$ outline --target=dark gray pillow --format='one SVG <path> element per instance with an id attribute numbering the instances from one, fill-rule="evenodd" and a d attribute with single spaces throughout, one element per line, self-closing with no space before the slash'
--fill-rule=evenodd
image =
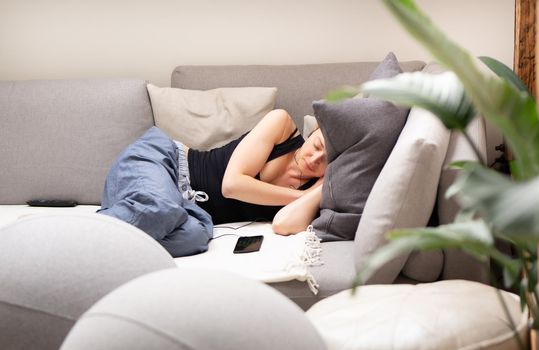
<path id="1" fill-rule="evenodd" d="M 325 175 L 319 216 L 312 223 L 316 233 L 323 241 L 346 240 L 353 240 L 360 219 L 368 196 L 398 137 L 405 123 L 409 110 L 376 98 L 350 99 L 339 103 L 313 102 L 313 108 L 325 140 L 329 164 Z M 369 80 L 392 77 L 402 72 L 394 53 L 389 53 L 371 75 Z"/>

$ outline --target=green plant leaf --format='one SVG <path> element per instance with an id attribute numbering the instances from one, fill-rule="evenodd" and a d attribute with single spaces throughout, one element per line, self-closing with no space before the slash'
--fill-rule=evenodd
<path id="1" fill-rule="evenodd" d="M 510 160 L 509 163 L 510 172 L 514 178 L 519 179 L 525 178 L 524 177 L 524 173 L 523 175 L 520 171 L 520 168 L 515 160 Z"/>
<path id="2" fill-rule="evenodd" d="M 459 248 L 471 254 L 477 258 L 483 260 L 492 255 L 499 259 L 502 266 L 511 265 L 511 261 L 500 256 L 493 246 L 494 241 L 488 228 L 483 221 L 471 221 L 473 222 L 459 223 L 440 226 L 436 228 L 402 229 L 395 230 L 388 233 L 388 237 L 391 241 L 386 245 L 379 249 L 367 259 L 366 263 L 356 277 L 354 283 L 354 287 L 363 283 L 369 279 L 375 271 L 391 260 L 403 254 L 405 254 L 415 249 L 422 250 L 428 250 L 444 248 Z"/>
<path id="3" fill-rule="evenodd" d="M 409 106 L 418 106 L 427 110 L 438 116 L 444 125 L 449 129 L 453 129 L 464 130 L 468 124 L 474 117 L 476 113 L 471 102 L 466 95 L 462 85 L 454 73 L 450 72 L 435 75 L 419 72 L 412 73 L 402 73 L 392 78 L 369 81 L 363 84 L 360 89 L 371 96 L 380 97 L 398 104 Z"/>
<path id="4" fill-rule="evenodd" d="M 407 237 L 426 236 L 435 237 L 448 242 L 457 244 L 473 242 L 481 242 L 489 246 L 493 245 L 494 241 L 489 228 L 482 220 L 475 220 L 475 221 L 447 224 L 449 225 L 441 225 L 438 227 L 429 227 L 418 229 L 398 229 L 388 232 L 387 237 L 392 240 Z M 440 248 L 439 246 L 433 248 Z"/>
<path id="5" fill-rule="evenodd" d="M 338 102 L 342 100 L 355 97 L 360 91 L 358 87 L 346 86 L 332 91 L 330 91 L 325 97 L 326 101 L 331 102 Z"/>
<path id="6" fill-rule="evenodd" d="M 463 191 L 463 189 L 466 185 L 466 181 L 467 181 L 470 174 L 473 169 L 480 166 L 477 162 L 464 161 L 459 164 L 460 166 L 459 170 L 462 170 L 457 177 L 453 183 L 449 186 L 444 195 L 446 199 L 450 198 Z M 474 208 L 466 207 L 460 209 L 465 209 L 475 211 Z"/>
<path id="7" fill-rule="evenodd" d="M 385 264 L 393 259 L 410 252 L 415 249 L 419 248 L 423 240 L 421 238 L 413 237 L 407 237 L 399 239 L 390 242 L 378 250 L 369 257 L 354 279 L 352 287 L 355 289 L 358 286 L 363 284 L 380 268 Z"/>
<path id="8" fill-rule="evenodd" d="M 448 164 L 447 167 L 449 169 L 463 169 L 467 166 L 473 166 L 478 164 L 477 161 L 471 161 L 465 160 L 463 161 L 455 161 Z"/>
<path id="9" fill-rule="evenodd" d="M 515 261 L 515 266 L 507 267 L 503 267 L 503 275 L 504 287 L 506 288 L 510 288 L 516 285 L 517 281 L 519 281 L 520 275 L 520 265 L 519 263 Z"/>
<path id="10" fill-rule="evenodd" d="M 460 222 L 464 222 L 473 221 L 473 220 L 476 216 L 476 211 L 472 209 L 460 209 L 458 213 L 456 215 L 454 221 L 455 223 Z"/>
<path id="11" fill-rule="evenodd" d="M 527 290 L 523 289 L 523 286 L 519 284 L 519 289 L 520 303 L 521 311 L 524 311 L 527 305 L 526 300 L 526 291 Z"/>
<path id="12" fill-rule="evenodd" d="M 539 240 L 539 176 L 525 182 L 514 182 L 507 177 L 493 170 L 479 166 L 465 167 L 462 174 L 451 188 L 457 194 L 458 202 L 464 210 L 475 210 L 490 224 L 496 233 L 515 242 L 530 241 L 535 245 Z"/>
<path id="13" fill-rule="evenodd" d="M 526 252 L 529 256 L 530 261 L 538 262 L 537 261 L 537 249 L 538 245 L 536 244 L 532 244 L 528 247 L 526 247 Z"/>
<path id="14" fill-rule="evenodd" d="M 479 59 L 480 60 L 495 73 L 500 77 L 505 79 L 513 84 L 522 92 L 529 94 L 529 91 L 527 87 L 523 82 L 513 71 L 513 70 L 508 67 L 503 63 L 493 58 L 485 56 L 480 56 Z"/>
<path id="15" fill-rule="evenodd" d="M 522 92 L 512 83 L 495 75 L 482 72 L 477 65 L 476 59 L 463 49 L 445 36 L 441 30 L 433 24 L 431 20 L 420 11 L 412 0 L 383 0 L 386 5 L 395 16 L 412 35 L 429 50 L 438 61 L 456 74 L 462 83 L 466 92 L 479 112 L 501 130 L 514 155 L 517 179 L 527 179 L 539 174 L 539 118 L 535 102 L 527 93 Z"/>
<path id="16" fill-rule="evenodd" d="M 534 262 L 533 260 L 530 270 L 529 281 L 529 285 L 528 292 L 533 292 L 537 285 L 538 280 L 537 261 L 536 259 Z"/>

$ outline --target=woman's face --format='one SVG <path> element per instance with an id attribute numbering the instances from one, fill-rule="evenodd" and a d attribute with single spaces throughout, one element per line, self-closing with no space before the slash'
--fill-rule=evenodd
<path id="1" fill-rule="evenodd" d="M 323 176 L 327 167 L 327 157 L 325 143 L 323 136 L 320 129 L 318 129 L 312 133 L 298 151 L 296 155 L 296 161 L 297 161 L 303 177 L 308 177 L 310 178 Z"/>

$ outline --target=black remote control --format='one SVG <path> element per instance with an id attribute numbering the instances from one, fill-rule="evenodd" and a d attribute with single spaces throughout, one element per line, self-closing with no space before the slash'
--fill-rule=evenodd
<path id="1" fill-rule="evenodd" d="M 72 200 L 68 200 L 48 199 L 36 199 L 27 201 L 28 206 L 47 207 L 73 207 L 78 205 L 77 201 Z"/>

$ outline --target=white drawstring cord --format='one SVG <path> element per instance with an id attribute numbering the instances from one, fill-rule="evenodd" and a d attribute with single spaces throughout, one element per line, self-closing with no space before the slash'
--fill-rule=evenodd
<path id="1" fill-rule="evenodd" d="M 205 202 L 209 200 L 209 196 L 205 192 L 201 191 L 197 191 L 190 189 L 182 193 L 183 198 L 184 198 L 193 202 L 197 201 L 198 202 Z"/>

